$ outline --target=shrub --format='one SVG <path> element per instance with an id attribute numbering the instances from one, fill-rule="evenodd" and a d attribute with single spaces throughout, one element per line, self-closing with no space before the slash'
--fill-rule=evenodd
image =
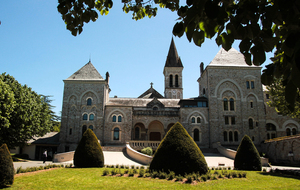
<path id="1" fill-rule="evenodd" d="M 168 173 L 162 172 L 160 170 L 159 174 L 158 178 L 159 176 L 159 179 L 166 179 L 168 175 L 166 174 Z"/>
<path id="2" fill-rule="evenodd" d="M 234 168 L 238 170 L 244 170 L 257 171 L 261 171 L 262 169 L 261 160 L 258 152 L 255 146 L 249 136 L 245 135 L 242 140 L 237 150 L 237 151 L 234 162 Z"/>
<path id="3" fill-rule="evenodd" d="M 153 152 L 152 148 L 151 147 L 147 147 L 143 149 L 140 151 L 144 154 L 148 154 L 146 155 L 152 156 Z"/>
<path id="4" fill-rule="evenodd" d="M 104 165 L 104 158 L 102 149 L 98 141 L 96 136 L 92 130 L 88 129 L 83 135 L 78 145 L 74 154 L 74 163 L 75 167 L 83 167 L 81 168 L 90 167 L 103 167 Z"/>
<path id="5" fill-rule="evenodd" d="M 0 146 L 0 188 L 6 186 L 12 185 L 14 181 L 14 170 L 13 161 L 7 146 L 6 144 L 2 144 L 2 146 Z"/>
<path id="6" fill-rule="evenodd" d="M 139 172 L 139 177 L 144 177 L 145 171 L 144 169 L 140 169 Z"/>
<path id="7" fill-rule="evenodd" d="M 207 164 L 203 155 L 201 151 L 195 142 L 190 136 L 181 124 L 178 121 L 168 132 L 158 147 L 154 155 L 149 167 L 151 171 L 174 171 L 176 175 L 180 174 L 183 175 L 187 173 L 199 172 L 200 174 L 204 174 L 208 172 Z"/>
<path id="8" fill-rule="evenodd" d="M 109 170 L 107 168 L 103 170 L 103 174 L 101 175 L 105 176 L 110 174 Z"/>
<path id="9" fill-rule="evenodd" d="M 175 173 L 172 171 L 170 171 L 167 177 L 168 180 L 173 180 L 175 177 Z"/>

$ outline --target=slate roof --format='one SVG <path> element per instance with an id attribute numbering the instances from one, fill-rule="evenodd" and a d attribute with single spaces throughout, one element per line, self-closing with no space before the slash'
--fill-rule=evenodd
<path id="1" fill-rule="evenodd" d="M 177 51 L 173 38 L 172 39 L 169 50 L 165 65 L 165 67 L 183 67 L 180 57 L 178 55 Z"/>
<path id="2" fill-rule="evenodd" d="M 244 58 L 243 54 L 240 53 L 240 52 L 233 48 L 231 48 L 228 52 L 222 48 L 221 48 L 212 61 L 210 62 L 208 66 L 226 66 L 243 67 L 249 67 L 245 61 Z M 259 67 L 253 65 L 250 67 Z"/>
<path id="3" fill-rule="evenodd" d="M 147 107 L 147 104 L 154 100 L 153 99 L 137 98 L 110 98 L 108 104 L 107 102 L 106 106 L 113 106 L 138 107 Z M 178 104 L 178 102 L 181 100 L 179 99 L 157 99 L 166 107 L 180 107 Z"/>
<path id="4" fill-rule="evenodd" d="M 146 91 L 137 98 L 155 98 L 153 97 L 158 98 L 164 98 L 161 94 L 154 89 L 152 85 L 151 86 L 151 87 Z"/>
<path id="5" fill-rule="evenodd" d="M 59 142 L 59 132 L 50 132 L 41 137 L 35 137 L 27 142 L 29 144 L 44 144 L 53 145 L 57 145 L 61 144 Z"/>
<path id="6" fill-rule="evenodd" d="M 72 75 L 68 78 L 65 80 L 90 80 L 101 81 L 105 80 L 103 78 L 96 69 L 91 62 L 90 60 L 89 62 L 80 69 L 77 71 Z"/>

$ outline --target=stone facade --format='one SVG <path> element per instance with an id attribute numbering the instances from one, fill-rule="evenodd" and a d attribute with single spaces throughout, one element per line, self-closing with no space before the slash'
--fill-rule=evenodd
<path id="1" fill-rule="evenodd" d="M 233 49 L 227 52 L 222 49 L 205 69 L 200 65 L 199 94 L 196 98 L 183 99 L 183 78 L 182 74 L 183 66 L 177 52 L 173 39 L 172 40 L 164 69 L 164 77 L 165 91 L 163 96 L 151 86 L 150 88 L 137 98 L 109 98 L 109 74 L 106 72 L 106 80 L 102 77 L 90 62 L 65 80 L 62 114 L 62 119 L 59 152 L 70 151 L 75 149 L 83 133 L 88 128 L 92 128 L 102 145 L 125 145 L 130 140 L 149 141 L 160 141 L 175 122 L 179 121 L 193 138 L 200 148 L 211 148 L 213 143 L 219 142 L 224 146 L 238 146 L 243 136 L 247 135 L 251 137 L 255 145 L 259 145 L 266 139 L 298 133 L 300 126 L 299 121 L 285 116 L 278 115 L 275 110 L 266 104 L 268 92 L 264 89 L 261 83 L 261 67 L 249 66 L 245 63 L 243 55 Z"/>

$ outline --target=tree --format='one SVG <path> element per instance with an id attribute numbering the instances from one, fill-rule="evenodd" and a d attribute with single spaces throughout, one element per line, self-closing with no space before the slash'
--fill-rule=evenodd
<path id="1" fill-rule="evenodd" d="M 61 122 L 60 123 L 61 117 L 56 115 L 54 111 L 51 110 L 56 107 L 54 106 L 52 106 L 51 103 L 53 100 L 50 98 L 53 96 L 45 95 L 41 95 L 43 99 L 44 102 L 49 106 L 50 110 L 51 120 L 50 118 L 51 122 L 51 126 L 52 124 L 50 131 L 53 132 L 60 132 Z"/>
<path id="2" fill-rule="evenodd" d="M 74 163 L 75 167 L 85 168 L 86 167 L 103 167 L 104 165 L 104 158 L 102 149 L 100 143 L 99 143 L 97 138 L 93 131 L 89 129 L 84 132 L 84 133 L 75 151 L 74 156 Z"/>
<path id="3" fill-rule="evenodd" d="M 10 185 L 12 185 L 14 181 L 14 170 L 13 161 L 9 151 L 6 144 L 2 144 L 0 147 L 0 188 L 3 187 Z"/>
<path id="4" fill-rule="evenodd" d="M 27 141 L 31 139 L 35 136 L 42 136 L 50 131 L 51 123 L 50 118 L 51 120 L 50 110 L 49 106 L 44 102 L 42 97 L 25 85 L 23 86 L 16 80 L 11 76 L 4 73 L 0 76 L 1 93 L 0 98 L 0 122 L 0 144 L 7 144 L 8 148 L 13 148 L 17 146 L 23 146 Z"/>
<path id="5" fill-rule="evenodd" d="M 293 112 L 289 109 L 288 108 L 289 103 L 285 100 L 285 87 L 282 83 L 284 82 L 282 78 L 281 79 L 277 79 L 277 77 L 274 82 L 274 83 L 269 86 L 267 86 L 268 91 L 269 89 L 269 93 L 271 100 L 272 101 L 267 102 L 268 105 L 275 108 L 277 112 L 283 115 L 287 115 L 293 118 L 300 118 L 300 92 L 298 88 L 297 93 L 295 104 L 295 108 Z"/>
<path id="6" fill-rule="evenodd" d="M 208 170 L 207 164 L 203 154 L 195 142 L 187 132 L 183 126 L 178 122 L 168 131 L 168 132 L 164 138 L 161 142 L 156 151 L 150 164 L 149 169 L 153 171 L 166 171 L 164 172 L 172 171 L 177 174 L 183 175 L 191 173 L 195 173 L 206 174 Z"/>
<path id="7" fill-rule="evenodd" d="M 234 161 L 234 168 L 240 170 L 260 171 L 261 171 L 262 168 L 260 156 L 255 146 L 249 136 L 245 135 L 242 140 L 237 150 L 236 155 Z"/>
<path id="8" fill-rule="evenodd" d="M 157 12 L 157 6 L 169 9 L 172 11 L 177 11 L 178 21 L 174 26 L 173 31 L 174 35 L 180 37 L 185 33 L 188 40 L 194 42 L 199 48 L 206 38 L 211 38 L 215 37 L 217 45 L 221 46 L 228 51 L 235 40 L 240 41 L 239 47 L 240 51 L 245 57 L 246 63 L 250 65 L 254 64 L 258 66 L 264 63 L 266 59 L 265 53 L 274 51 L 273 63 L 269 64 L 263 72 L 262 77 L 263 84 L 268 85 L 274 83 L 274 77 L 278 78 L 282 77 L 286 82 L 284 83 L 286 95 L 285 98 L 289 105 L 289 109 L 293 111 L 298 88 L 299 91 L 300 86 L 300 0 L 289 0 L 285 1 L 281 0 L 187 0 L 186 3 L 179 3 L 179 0 L 145 0 L 122 0 L 123 5 L 123 11 L 127 13 L 131 12 L 134 20 L 155 16 Z M 113 0 L 59 0 L 58 11 L 62 14 L 62 18 L 67 25 L 67 29 L 71 31 L 74 36 L 82 32 L 84 24 L 90 21 L 96 21 L 98 17 L 97 9 L 101 15 L 107 15 L 113 4 Z"/>

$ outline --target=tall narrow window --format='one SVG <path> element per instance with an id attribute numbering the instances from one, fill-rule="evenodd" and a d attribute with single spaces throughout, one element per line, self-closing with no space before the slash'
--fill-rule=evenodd
<path id="1" fill-rule="evenodd" d="M 252 137 L 252 141 L 254 142 L 255 141 L 255 137 L 253 135 Z"/>
<path id="2" fill-rule="evenodd" d="M 250 108 L 253 108 L 253 102 L 251 100 L 250 104 Z"/>
<path id="3" fill-rule="evenodd" d="M 201 118 L 199 117 L 197 117 L 197 123 L 201 123 Z"/>
<path id="4" fill-rule="evenodd" d="M 229 125 L 229 117 L 227 116 L 225 116 L 225 125 Z"/>
<path id="5" fill-rule="evenodd" d="M 122 122 L 122 116 L 118 116 L 118 122 Z"/>
<path id="6" fill-rule="evenodd" d="M 230 111 L 234 111 L 234 99 L 232 98 L 230 98 Z"/>
<path id="7" fill-rule="evenodd" d="M 72 135 L 72 128 L 70 128 L 69 131 L 69 135 Z"/>
<path id="8" fill-rule="evenodd" d="M 238 139 L 238 132 L 236 130 L 234 133 L 234 141 L 236 141 L 237 143 Z"/>
<path id="9" fill-rule="evenodd" d="M 291 131 L 288 127 L 286 130 L 286 135 L 289 136 L 291 135 Z"/>
<path id="10" fill-rule="evenodd" d="M 114 127 L 113 140 L 119 140 L 119 129 L 117 126 L 115 129 Z"/>
<path id="11" fill-rule="evenodd" d="M 140 129 L 141 128 L 137 127 L 135 129 L 135 140 L 139 140 Z"/>
<path id="12" fill-rule="evenodd" d="M 297 132 L 295 127 L 294 129 L 293 127 L 292 131 L 292 135 L 296 135 Z"/>
<path id="13" fill-rule="evenodd" d="M 231 118 L 231 125 L 235 125 L 235 117 L 233 115 Z"/>
<path id="14" fill-rule="evenodd" d="M 231 130 L 229 133 L 229 141 L 232 142 L 233 140 L 233 134 Z"/>
<path id="15" fill-rule="evenodd" d="M 89 98 L 87 100 L 87 105 L 92 105 L 92 100 L 93 99 Z"/>
<path id="16" fill-rule="evenodd" d="M 112 122 L 116 122 L 116 117 L 115 114 L 112 118 Z"/>
<path id="17" fill-rule="evenodd" d="M 246 85 L 247 89 L 250 89 L 250 85 L 249 81 L 246 81 Z"/>
<path id="18" fill-rule="evenodd" d="M 87 129 L 87 126 L 85 124 L 82 128 L 82 136 Z"/>
<path id="19" fill-rule="evenodd" d="M 89 116 L 89 120 L 92 120 L 90 121 L 94 120 L 94 114 L 90 114 Z"/>
<path id="20" fill-rule="evenodd" d="M 223 133 L 224 141 L 228 141 L 227 136 L 227 131 L 224 131 Z"/>
<path id="21" fill-rule="evenodd" d="M 83 120 L 87 120 L 88 116 L 89 115 L 85 114 L 83 116 Z"/>
<path id="22" fill-rule="evenodd" d="M 248 121 L 249 125 L 249 129 L 253 129 L 253 119 L 251 118 L 250 117 Z"/>
<path id="23" fill-rule="evenodd" d="M 178 79 L 178 75 L 175 75 L 175 87 L 179 87 Z"/>
<path id="24" fill-rule="evenodd" d="M 169 86 L 172 87 L 173 87 L 173 75 L 170 75 L 169 78 Z"/>
<path id="25" fill-rule="evenodd" d="M 251 81 L 251 89 L 254 89 L 254 81 Z"/>
<path id="26" fill-rule="evenodd" d="M 191 119 L 191 123 L 195 123 L 195 117 L 192 117 Z"/>
<path id="27" fill-rule="evenodd" d="M 228 111 L 228 100 L 229 99 L 225 98 L 223 100 L 224 111 Z"/>
<path id="28" fill-rule="evenodd" d="M 270 135 L 271 134 L 267 133 L 267 139 L 270 139 Z"/>
<path id="29" fill-rule="evenodd" d="M 203 95 L 207 94 L 206 93 L 205 88 L 203 88 Z"/>
<path id="30" fill-rule="evenodd" d="M 194 129 L 194 141 L 199 141 L 199 130 L 198 129 Z"/>
<path id="31" fill-rule="evenodd" d="M 90 124 L 89 129 L 93 130 L 93 126 L 91 125 Z"/>

